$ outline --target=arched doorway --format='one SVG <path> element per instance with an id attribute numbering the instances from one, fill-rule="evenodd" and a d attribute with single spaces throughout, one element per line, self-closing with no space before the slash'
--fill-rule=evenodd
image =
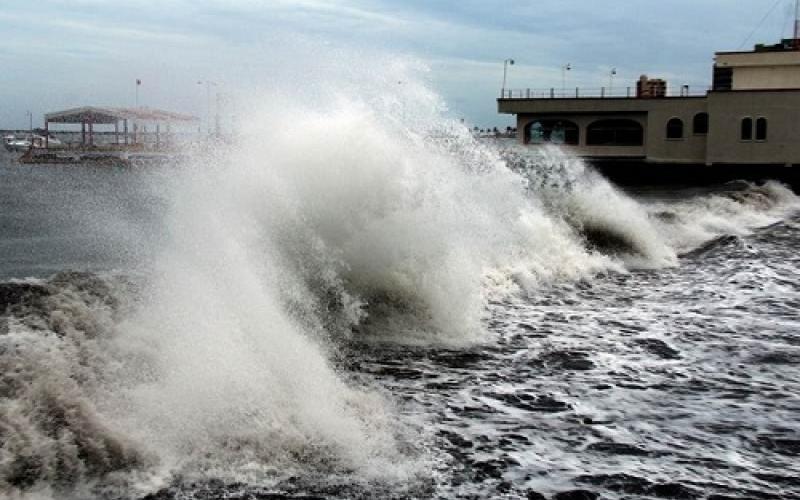
<path id="1" fill-rule="evenodd" d="M 535 120 L 526 125 L 524 131 L 524 140 L 525 144 L 554 144 L 579 145 L 579 129 L 576 123 L 567 120 L 553 119 L 545 119 L 543 120 Z"/>

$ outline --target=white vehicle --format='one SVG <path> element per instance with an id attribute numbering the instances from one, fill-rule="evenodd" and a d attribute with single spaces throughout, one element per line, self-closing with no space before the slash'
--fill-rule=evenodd
<path id="1" fill-rule="evenodd" d="M 31 148 L 31 139 L 33 142 L 33 148 L 44 148 L 46 144 L 49 146 L 60 146 L 63 144 L 59 140 L 51 136 L 47 138 L 44 136 L 36 134 L 30 134 L 19 137 L 12 134 L 3 137 L 3 145 L 8 151 L 17 152 L 25 151 Z"/>

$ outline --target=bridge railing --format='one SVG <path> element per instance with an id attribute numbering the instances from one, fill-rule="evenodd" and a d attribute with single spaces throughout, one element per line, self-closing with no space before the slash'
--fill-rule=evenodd
<path id="1" fill-rule="evenodd" d="M 603 87 L 595 88 L 575 87 L 573 88 L 529 88 L 503 89 L 500 95 L 501 99 L 552 99 L 597 98 L 637 98 L 635 87 Z M 711 88 L 706 86 L 684 86 L 669 88 L 663 97 L 696 97 L 705 96 Z"/>

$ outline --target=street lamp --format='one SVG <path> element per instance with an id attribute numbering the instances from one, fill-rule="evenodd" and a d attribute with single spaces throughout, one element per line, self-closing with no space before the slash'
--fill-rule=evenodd
<path id="1" fill-rule="evenodd" d="M 198 80 L 197 85 L 206 85 L 207 103 L 206 117 L 207 125 L 207 132 L 210 137 L 211 134 L 211 86 L 218 87 L 218 85 L 216 82 L 208 80 Z M 217 117 L 217 129 L 219 129 L 218 116 Z M 217 94 L 217 99 L 219 99 L 219 94 Z M 220 111 L 217 109 L 217 113 Z"/>
<path id="2" fill-rule="evenodd" d="M 609 96 L 613 96 L 613 82 L 615 75 L 616 77 L 617 72 L 616 68 L 612 68 L 609 75 Z"/>
<path id="3" fill-rule="evenodd" d="M 566 97 L 566 72 L 571 71 L 571 65 L 572 64 L 568 63 L 566 65 L 562 66 L 562 97 Z"/>
<path id="4" fill-rule="evenodd" d="M 31 135 L 31 139 L 32 141 L 33 133 L 33 129 L 32 120 L 33 116 L 31 111 L 26 111 L 26 115 L 29 119 L 29 131 Z"/>
<path id="5" fill-rule="evenodd" d="M 505 95 L 505 91 L 507 76 L 507 69 L 508 65 L 514 65 L 514 60 L 509 58 L 504 60 L 504 64 L 503 81 L 501 91 L 501 98 L 506 96 Z"/>

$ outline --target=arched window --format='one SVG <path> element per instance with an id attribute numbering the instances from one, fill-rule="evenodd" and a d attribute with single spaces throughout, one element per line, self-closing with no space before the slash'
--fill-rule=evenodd
<path id="1" fill-rule="evenodd" d="M 765 141 L 767 137 L 767 118 L 761 117 L 756 120 L 755 135 L 755 139 L 758 141 Z"/>
<path id="2" fill-rule="evenodd" d="M 683 139 L 683 121 L 678 118 L 672 118 L 667 122 L 666 131 L 666 139 Z"/>
<path id="3" fill-rule="evenodd" d="M 579 127 L 574 123 L 567 120 L 556 120 L 549 119 L 545 120 L 537 120 L 530 123 L 525 127 L 525 142 L 528 144 L 541 144 L 545 143 L 575 145 L 579 144 Z"/>
<path id="4" fill-rule="evenodd" d="M 744 117 L 741 122 L 741 129 L 740 138 L 744 141 L 748 141 L 752 140 L 753 134 L 753 120 L 749 117 Z"/>
<path id="5" fill-rule="evenodd" d="M 643 128 L 638 122 L 628 119 L 603 119 L 591 123 L 587 128 L 587 145 L 620 146 L 642 146 L 644 137 Z"/>
<path id="6" fill-rule="evenodd" d="M 707 135 L 709 128 L 709 116 L 706 112 L 702 112 L 696 114 L 693 119 L 693 134 L 698 135 Z"/>

